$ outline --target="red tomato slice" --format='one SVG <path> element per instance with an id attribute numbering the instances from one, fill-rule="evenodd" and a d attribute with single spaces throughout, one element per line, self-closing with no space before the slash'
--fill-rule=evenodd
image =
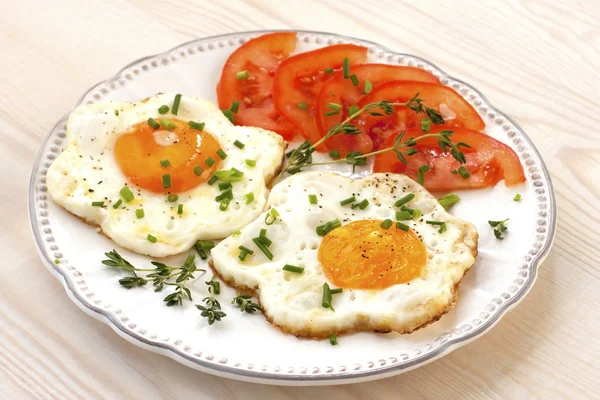
<path id="1" fill-rule="evenodd" d="M 384 64 L 365 64 L 352 67 L 350 72 L 358 77 L 359 85 L 355 87 L 350 79 L 345 79 L 342 75 L 338 75 L 327 82 L 320 91 L 316 107 L 316 116 L 320 134 L 323 136 L 333 127 L 348 117 L 348 108 L 358 104 L 359 100 L 365 95 L 365 87 L 367 79 L 371 85 L 371 90 L 386 82 L 402 80 L 425 82 L 440 84 L 439 79 L 429 72 L 419 68 Z M 353 150 L 357 150 L 363 153 L 372 151 L 372 141 L 369 136 L 363 134 L 354 136 L 344 135 L 338 135 L 328 140 L 325 146 L 329 149 L 339 150 L 342 156 Z M 329 101 L 343 106 L 343 110 L 340 114 L 327 116 Z M 362 148 L 355 148 L 359 143 Z M 356 136 L 366 136 L 361 139 Z"/>
<path id="2" fill-rule="evenodd" d="M 254 126 L 277 132 L 286 139 L 291 139 L 296 129 L 281 116 L 274 106 L 272 99 L 272 91 L 275 72 L 282 61 L 286 59 L 296 46 L 296 32 L 279 32 L 261 36 L 247 42 L 230 55 L 224 66 L 220 80 L 217 86 L 217 94 L 220 109 L 229 109 L 234 100 L 239 101 L 240 105 L 234 121 L 237 125 Z M 243 71 L 248 71 L 248 79 L 238 79 L 237 74 Z"/>
<path id="3" fill-rule="evenodd" d="M 431 191 L 447 191 L 463 189 L 473 189 L 493 186 L 499 181 L 504 179 L 507 186 L 519 184 L 526 180 L 522 166 L 516 153 L 508 146 L 483 133 L 463 128 L 453 128 L 453 133 L 450 138 L 454 143 L 463 142 L 471 146 L 471 148 L 461 147 L 467 162 L 465 166 L 471 175 L 468 179 L 464 179 L 458 174 L 454 174 L 450 172 L 457 169 L 462 165 L 448 153 L 443 153 L 439 146 L 436 138 L 428 138 L 418 141 L 415 147 L 419 152 L 412 156 L 407 156 L 408 165 L 401 163 L 393 151 L 387 152 L 376 156 L 374 166 L 374 172 L 387 172 L 402 173 L 416 180 L 418 173 L 418 168 L 423 165 L 428 165 L 431 169 L 424 174 L 424 187 Z M 413 129 L 406 132 L 402 142 L 409 138 L 420 136 L 424 134 L 420 129 Z M 394 146 L 396 135 L 391 135 L 381 148 Z M 435 131 L 440 132 L 442 128 L 436 127 Z"/>
<path id="4" fill-rule="evenodd" d="M 485 129 L 485 123 L 473 107 L 459 94 L 454 90 L 448 87 L 430 83 L 406 81 L 395 81 L 381 85 L 359 101 L 359 106 L 363 106 L 369 103 L 385 100 L 396 102 L 407 102 L 419 92 L 419 98 L 423 99 L 425 105 L 438 111 L 444 119 L 446 127 L 461 127 L 480 131 Z M 367 115 L 363 118 L 365 126 L 364 130 L 372 139 L 374 143 L 374 148 L 379 148 L 389 135 L 402 130 L 419 127 L 422 119 L 427 118 L 426 114 L 417 114 L 406 107 L 396 107 L 394 114 L 380 117 Z"/>
<path id="5" fill-rule="evenodd" d="M 339 44 L 296 55 L 282 62 L 276 74 L 273 89 L 273 100 L 278 111 L 306 138 L 314 143 L 320 139 L 319 133 L 315 118 L 315 109 L 318 94 L 324 83 L 333 76 L 337 74 L 342 67 L 344 57 L 350 60 L 351 72 L 353 65 L 364 63 L 367 57 L 367 47 L 345 44 Z M 328 68 L 333 68 L 334 73 L 328 74 L 324 71 Z M 299 104 L 306 105 L 306 109 L 300 108 Z"/>

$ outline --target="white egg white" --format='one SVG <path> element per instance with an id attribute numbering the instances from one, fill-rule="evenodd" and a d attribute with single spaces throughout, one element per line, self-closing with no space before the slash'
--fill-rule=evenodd
<path id="1" fill-rule="evenodd" d="M 267 319 L 284 331 L 302 337 L 325 338 L 329 335 L 357 331 L 391 331 L 409 333 L 440 317 L 455 305 L 457 285 L 468 269 L 474 264 L 477 251 L 477 231 L 472 224 L 452 216 L 423 187 L 404 175 L 392 174 L 375 174 L 355 180 L 331 172 L 304 172 L 289 177 L 275 186 L 269 197 L 269 206 L 277 210 L 279 216 L 271 226 L 265 223 L 265 214 L 241 230 L 241 234 L 227 238 L 212 250 L 214 269 L 223 280 L 240 289 L 253 292 L 258 296 Z M 427 260 L 421 276 L 405 284 L 399 284 L 377 290 L 344 289 L 342 294 L 333 295 L 333 311 L 322 306 L 323 284 L 327 282 L 332 288 L 336 286 L 326 278 L 318 258 L 318 251 L 322 238 L 316 232 L 316 227 L 332 220 L 339 219 L 344 225 L 353 221 L 374 219 L 378 220 L 393 219 L 398 208 L 393 204 L 408 193 L 417 195 L 407 206 L 423 211 L 421 217 L 405 222 L 421 239 L 427 250 Z M 274 256 L 270 261 L 251 240 L 259 235 L 261 229 L 267 229 L 267 237 L 273 241 L 269 249 Z M 363 210 L 340 205 L 340 201 L 354 194 L 358 201 L 367 199 L 370 205 Z M 304 267 L 303 273 L 298 274 L 281 270 L 285 264 Z M 239 245 L 255 251 L 243 261 L 239 259 Z M 427 220 L 446 222 L 446 231 L 440 234 L 438 226 L 426 224 Z M 310 204 L 308 194 L 317 194 L 318 204 Z"/>
<path id="2" fill-rule="evenodd" d="M 139 103 L 105 102 L 81 106 L 70 114 L 67 126 L 68 145 L 47 172 L 47 186 L 52 197 L 60 206 L 89 223 L 99 225 L 104 233 L 118 244 L 137 253 L 160 257 L 187 251 L 197 240 L 222 239 L 253 221 L 265 208 L 269 191 L 267 185 L 279 169 L 283 158 L 284 142 L 278 134 L 258 128 L 233 126 L 214 103 L 183 95 L 177 117 L 169 113 L 164 115 L 158 114 L 158 108 L 164 105 L 172 106 L 175 94 L 159 94 Z M 152 118 L 157 120 L 165 117 L 206 123 L 205 130 L 216 138 L 227 155 L 221 163 L 220 169 L 236 168 L 244 173 L 243 179 L 233 184 L 233 199 L 227 211 L 221 211 L 215 198 L 220 192 L 217 186 L 204 183 L 184 193 L 178 193 L 179 199 L 174 203 L 167 202 L 167 196 L 131 186 L 116 161 L 113 148 L 118 137 L 126 133 L 136 124 Z M 120 199 L 119 191 L 127 184 L 135 195 L 134 201 L 123 204 L 115 210 L 112 206 Z M 244 196 L 252 191 L 255 200 L 247 205 Z M 135 209 L 144 209 L 144 218 L 136 218 Z M 105 207 L 92 207 L 94 201 L 105 201 Z M 254 168 L 245 164 L 245 159 L 256 160 Z M 241 149 L 233 145 L 237 139 L 246 145 Z M 177 204 L 183 204 L 183 214 L 177 214 Z M 154 244 L 148 240 L 148 233 L 158 239 Z"/>

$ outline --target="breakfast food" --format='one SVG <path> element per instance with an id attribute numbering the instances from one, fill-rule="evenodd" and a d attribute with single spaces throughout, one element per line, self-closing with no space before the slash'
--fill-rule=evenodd
<path id="1" fill-rule="evenodd" d="M 118 244 L 137 253 L 160 257 L 183 252 L 193 246 L 197 240 L 225 238 L 256 218 L 264 209 L 268 193 L 267 186 L 280 167 L 285 143 L 277 134 L 258 128 L 233 126 L 214 104 L 200 99 L 171 94 L 159 94 L 139 103 L 109 102 L 82 106 L 73 111 L 67 125 L 68 146 L 52 164 L 47 173 L 47 189 L 58 204 L 90 224 L 98 225 L 104 233 Z"/>
<path id="2" fill-rule="evenodd" d="M 267 319 L 284 331 L 302 337 L 324 338 L 334 334 L 362 331 L 369 331 L 409 333 L 438 318 L 452 308 L 457 298 L 456 289 L 462 277 L 474 263 L 477 252 L 477 233 L 473 225 L 451 215 L 422 187 L 406 176 L 393 174 L 376 174 L 360 179 L 352 179 L 328 172 L 306 172 L 291 176 L 274 187 L 269 198 L 270 209 L 235 235 L 224 240 L 212 250 L 214 269 L 223 280 L 241 290 L 256 293 Z"/>

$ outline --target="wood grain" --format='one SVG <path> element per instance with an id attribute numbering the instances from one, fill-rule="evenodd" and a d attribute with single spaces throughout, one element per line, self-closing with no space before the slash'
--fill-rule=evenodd
<path id="1" fill-rule="evenodd" d="M 22 0 L 0 4 L 0 154 L 1 250 L 4 271 L 0 280 L 0 397 L 9 399 L 156 398 L 280 399 L 445 398 L 598 398 L 600 394 L 600 320 L 597 316 L 600 289 L 600 180 L 600 82 L 597 71 L 600 60 L 600 2 L 594 1 L 378 1 L 179 1 L 173 0 L 61 1 Z M 322 30 L 366 38 L 397 50 L 418 54 L 480 89 L 492 102 L 515 119 L 533 139 L 551 171 L 558 198 L 559 227 L 554 248 L 541 269 L 539 279 L 529 296 L 486 336 L 436 362 L 406 374 L 376 382 L 324 388 L 288 388 L 256 385 L 218 378 L 189 369 L 165 357 L 142 350 L 121 339 L 109 327 L 88 317 L 70 301 L 60 283 L 46 272 L 37 255 L 29 229 L 26 209 L 28 181 L 35 154 L 47 131 L 89 87 L 136 58 L 166 50 L 186 40 L 220 33 L 267 28 Z"/>

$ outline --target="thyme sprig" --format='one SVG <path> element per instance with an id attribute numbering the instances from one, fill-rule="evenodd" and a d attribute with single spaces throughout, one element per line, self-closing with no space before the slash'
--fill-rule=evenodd
<path id="1" fill-rule="evenodd" d="M 252 314 L 258 310 L 263 311 L 262 307 L 256 303 L 251 302 L 252 296 L 248 295 L 240 295 L 233 298 L 232 304 L 239 307 L 241 312 L 246 312 Z"/>
<path id="2" fill-rule="evenodd" d="M 205 304 L 203 305 L 196 304 L 196 308 L 202 311 L 201 316 L 208 319 L 208 324 L 211 325 L 219 321 L 226 316 L 226 313 L 221 310 L 221 306 L 218 300 L 213 297 L 207 297 L 202 300 Z"/>

